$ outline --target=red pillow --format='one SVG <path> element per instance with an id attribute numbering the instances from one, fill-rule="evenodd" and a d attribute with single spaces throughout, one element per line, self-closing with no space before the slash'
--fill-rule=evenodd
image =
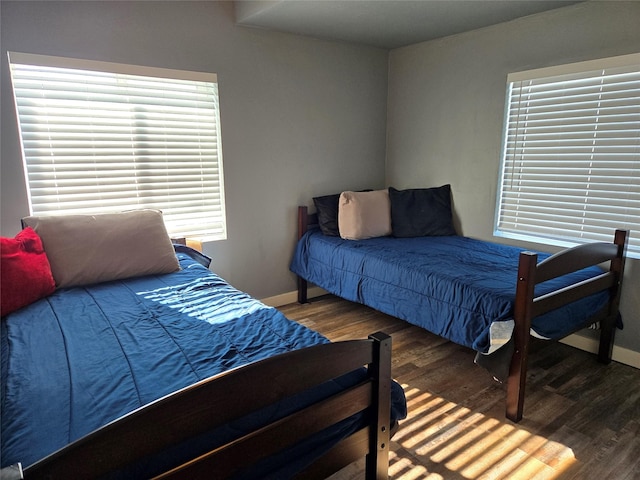
<path id="1" fill-rule="evenodd" d="M 1 282 L 0 287 L 0 316 L 4 316 L 37 300 L 49 295 L 55 291 L 55 282 L 52 275 L 50 265 L 39 236 L 31 227 L 27 227 L 13 238 L 0 237 L 0 250 L 1 254 L 0 271 Z"/>

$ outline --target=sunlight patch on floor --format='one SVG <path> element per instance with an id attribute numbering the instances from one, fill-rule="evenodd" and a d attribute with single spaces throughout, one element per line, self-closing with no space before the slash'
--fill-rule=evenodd
<path id="1" fill-rule="evenodd" d="M 573 451 L 566 445 L 531 433 L 526 429 L 505 419 L 494 418 L 468 409 L 438 396 L 403 384 L 408 403 L 409 417 L 401 423 L 393 439 L 401 448 L 390 454 L 390 478 L 406 480 L 419 479 L 440 480 L 448 478 L 483 479 L 556 479 L 576 462 Z M 552 465 L 544 463 L 551 460 Z M 405 450 L 409 455 L 404 456 Z"/>

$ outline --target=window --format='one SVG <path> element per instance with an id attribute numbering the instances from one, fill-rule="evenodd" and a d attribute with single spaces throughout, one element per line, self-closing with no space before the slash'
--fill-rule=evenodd
<path id="1" fill-rule="evenodd" d="M 58 214 L 87 214 L 153 207 L 162 211 L 170 235 L 216 239 L 226 238 L 221 139 L 216 75 L 15 53 L 10 53 L 9 58 L 13 88 L 18 116 L 31 213 L 42 216 Z"/>
<path id="2" fill-rule="evenodd" d="M 640 259 L 640 53 L 624 56 L 518 73 L 509 75 L 502 164 L 496 218 L 495 235 L 563 246 L 611 239 L 616 228 L 631 229 L 628 254 Z"/>

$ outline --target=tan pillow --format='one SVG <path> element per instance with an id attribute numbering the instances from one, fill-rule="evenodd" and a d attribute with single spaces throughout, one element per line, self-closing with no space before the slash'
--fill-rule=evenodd
<path id="1" fill-rule="evenodd" d="M 356 240 L 391 235 L 391 227 L 390 204 L 388 189 L 365 192 L 354 192 L 350 191 L 342 192 L 339 199 L 338 216 L 338 223 L 340 236 L 345 239 Z"/>
<path id="2" fill-rule="evenodd" d="M 40 237 L 51 266 L 52 273 L 58 288 L 90 284 L 138 276 L 173 272 L 180 268 L 160 211 L 154 210 L 136 210 L 127 212 L 92 215 L 68 215 L 44 217 L 27 217 L 23 219 L 23 225 L 32 227 Z"/>

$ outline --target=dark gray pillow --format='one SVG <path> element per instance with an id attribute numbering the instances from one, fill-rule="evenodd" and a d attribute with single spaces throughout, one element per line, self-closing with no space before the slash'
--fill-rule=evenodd
<path id="1" fill-rule="evenodd" d="M 398 237 L 439 236 L 456 235 L 451 208 L 451 189 L 449 184 L 440 187 L 420 189 L 398 190 L 389 186 L 389 192 L 391 211 L 392 235 Z"/>
<path id="2" fill-rule="evenodd" d="M 323 234 L 331 236 L 339 236 L 338 219 L 338 206 L 340 195 L 340 193 L 337 194 L 327 195 L 326 196 L 314 197 L 313 200 L 317 213 L 319 226 Z"/>

